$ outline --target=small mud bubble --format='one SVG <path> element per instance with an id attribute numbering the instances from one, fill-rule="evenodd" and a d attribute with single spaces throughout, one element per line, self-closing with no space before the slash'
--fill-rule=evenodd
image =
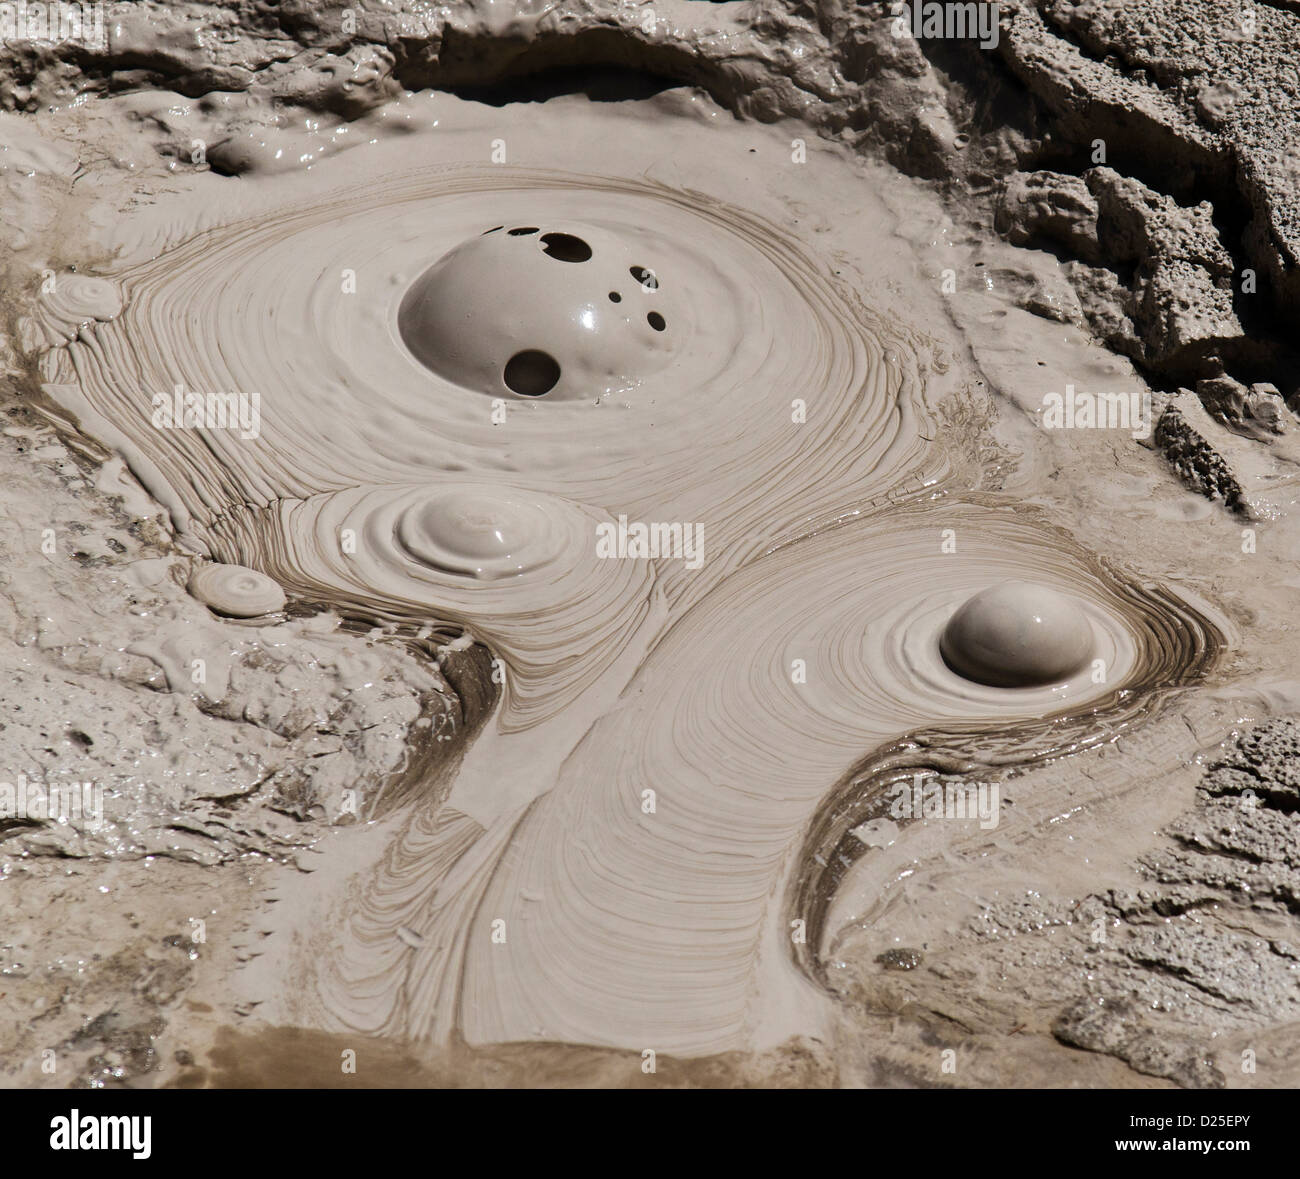
<path id="1" fill-rule="evenodd" d="M 507 490 L 482 487 L 450 487 L 439 489 L 403 508 L 391 529 L 403 558 L 428 568 L 481 581 L 508 579 L 554 561 L 565 540 L 554 524 L 554 507 L 544 498 Z"/>
<path id="2" fill-rule="evenodd" d="M 283 609 L 286 603 L 286 596 L 280 585 L 273 579 L 257 571 L 243 566 L 217 563 L 200 566 L 190 577 L 188 588 L 191 595 L 217 613 L 235 618 L 252 618 L 274 613 Z"/>

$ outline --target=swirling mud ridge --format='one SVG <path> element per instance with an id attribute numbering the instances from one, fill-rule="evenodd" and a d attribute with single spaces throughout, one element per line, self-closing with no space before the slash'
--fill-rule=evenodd
<path id="1" fill-rule="evenodd" d="M 920 730 L 872 751 L 851 768 L 821 802 L 807 828 L 786 902 L 787 922 L 803 922 L 806 936 L 791 941 L 791 955 L 802 973 L 821 985 L 828 985 L 823 952 L 829 910 L 840 884 L 872 843 L 871 826 L 879 823 L 891 834 L 899 829 L 892 803 L 929 777 L 994 781 L 1116 738 L 1156 710 L 1170 695 L 1197 682 L 1214 666 L 1225 639 L 1217 625 L 1166 589 L 1132 584 L 1105 570 L 1113 608 L 1126 617 L 1139 654 L 1131 677 L 1118 689 L 1081 707 L 1006 726 L 970 723 Z M 921 818 L 912 808 L 906 820 Z"/>
<path id="2" fill-rule="evenodd" d="M 1038 513 L 1008 499 L 960 494 L 971 481 L 925 396 L 934 363 L 926 333 L 836 281 L 834 261 L 757 215 L 657 183 L 532 169 L 437 168 L 216 225 L 194 213 L 126 245 L 112 275 L 42 306 L 47 390 L 124 454 L 201 562 L 190 591 L 217 612 L 242 619 L 324 606 L 432 649 L 463 636 L 488 648 L 482 694 L 500 690 L 477 738 L 384 811 L 385 850 L 359 869 L 331 918 L 306 931 L 288 1016 L 303 1023 L 439 1042 L 565 1041 L 699 1054 L 749 1047 L 797 1031 L 817 992 L 827 907 L 887 784 L 916 772 L 1000 773 L 1108 740 L 1211 667 L 1223 636 L 1187 602 L 1104 566 Z M 798 918 L 810 932 L 793 950 L 788 928 Z M 238 391 L 216 422 L 214 397 Z"/>

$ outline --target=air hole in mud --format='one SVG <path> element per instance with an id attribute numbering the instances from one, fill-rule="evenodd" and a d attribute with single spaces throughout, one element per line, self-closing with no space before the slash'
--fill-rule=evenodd
<path id="1" fill-rule="evenodd" d="M 483 232 L 482 236 L 497 232 L 505 227 L 499 225 L 498 226 Z"/>
<path id="2" fill-rule="evenodd" d="M 657 290 L 659 285 L 656 275 L 651 271 L 641 266 L 633 266 L 628 270 L 632 277 L 647 291 Z"/>
<path id="3" fill-rule="evenodd" d="M 666 329 L 666 322 L 663 316 L 656 312 L 650 312 L 647 316 L 647 321 L 650 327 L 659 333 Z"/>
<path id="4" fill-rule="evenodd" d="M 614 303 L 617 303 L 621 301 L 621 295 L 617 292 L 610 291 L 608 296 L 610 301 Z"/>
<path id="5" fill-rule="evenodd" d="M 525 396 L 541 396 L 553 389 L 560 377 L 561 370 L 557 360 L 541 350 L 525 350 L 514 355 L 505 366 L 503 378 L 507 386 L 516 393 Z"/>
<path id="6" fill-rule="evenodd" d="M 522 236 L 534 234 L 538 232 L 538 227 L 517 227 L 509 230 L 508 233 L 511 236 Z"/>
<path id="7" fill-rule="evenodd" d="M 558 260 L 570 263 L 580 263 L 588 260 L 593 256 L 589 244 L 582 239 L 567 233 L 552 232 L 543 235 L 541 239 L 544 251 L 547 255 Z"/>

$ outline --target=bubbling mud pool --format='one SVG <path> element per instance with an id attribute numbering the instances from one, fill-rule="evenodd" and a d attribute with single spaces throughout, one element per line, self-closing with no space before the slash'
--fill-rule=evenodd
<path id="1" fill-rule="evenodd" d="M 294 995 L 279 997 L 279 1015 L 305 1024 L 434 1041 L 554 1040 L 697 1054 L 772 1043 L 816 1023 L 819 942 L 850 828 L 870 814 L 881 769 L 942 733 L 940 766 L 1013 765 L 1067 752 L 1135 718 L 1208 667 L 1222 636 L 1192 605 L 1110 570 L 1025 506 L 964 492 L 975 480 L 934 406 L 934 342 L 885 299 L 865 299 L 836 277 L 836 261 L 772 218 L 628 167 L 619 175 L 464 163 L 444 128 L 436 163 L 387 175 L 382 191 L 328 168 L 221 221 L 182 200 L 124 226 L 111 272 L 36 308 L 48 391 L 124 456 L 203 564 L 192 591 L 215 609 L 245 617 L 292 602 L 323 604 L 404 635 L 468 636 L 489 648 L 503 672 L 498 704 L 443 790 L 407 791 L 381 824 L 385 845 L 298 935 Z M 259 431 L 153 428 L 150 396 L 261 391 Z M 704 556 L 694 569 L 678 552 L 603 554 L 596 538 L 632 522 L 698 540 Z M 869 267 L 882 222 L 865 219 L 856 248 Z M 792 920 L 813 930 L 806 946 L 789 938 Z M 997 650 L 1024 638 L 999 669 Z"/>

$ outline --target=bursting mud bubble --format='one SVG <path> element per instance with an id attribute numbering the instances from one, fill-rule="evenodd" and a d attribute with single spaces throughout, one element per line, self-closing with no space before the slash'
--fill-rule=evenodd
<path id="1" fill-rule="evenodd" d="M 249 940 L 186 974 L 196 1006 L 167 1025 L 199 1051 L 168 1080 L 218 1083 L 238 1039 L 242 1075 L 280 1076 L 256 1038 L 308 1053 L 372 1041 L 404 1084 L 459 1072 L 534 1082 L 568 1068 L 610 1084 L 651 1045 L 684 1076 L 771 1078 L 805 1052 L 816 1083 L 913 1078 L 943 1011 L 944 953 L 982 994 L 984 1029 L 1005 1040 L 1000 948 L 969 967 L 972 924 L 1001 919 L 1028 880 L 1062 912 L 1113 913 L 1125 888 L 1196 871 L 1150 850 L 1192 800 L 1205 748 L 1300 701 L 1282 654 L 1251 628 L 1279 583 L 1263 566 L 1234 591 L 1246 525 L 1288 517 L 1289 441 L 1262 443 L 1273 402 L 1255 360 L 1212 376 L 1205 345 L 1157 339 L 1138 301 L 1125 302 L 1128 329 L 1102 307 L 1103 263 L 1159 288 L 1158 230 L 1138 217 L 1119 173 L 1002 185 L 995 212 L 956 159 L 903 169 L 834 120 L 737 74 L 739 121 L 707 90 L 647 77 L 615 102 L 577 94 L 484 96 L 459 77 L 427 89 L 390 55 L 375 67 L 285 75 L 272 119 L 254 89 L 188 99 L 145 82 L 66 118 L 103 121 L 109 157 L 173 145 L 157 172 L 96 165 L 80 191 L 61 115 L 6 116 L 6 184 L 63 176 L 62 219 L 23 221 L 6 308 L 17 407 L 100 472 L 84 494 L 118 501 L 136 525 L 80 548 L 79 576 L 118 579 L 122 614 L 90 595 L 104 639 L 89 655 L 49 622 L 28 627 L 60 658 L 131 693 L 186 702 L 150 718 L 151 742 L 226 759 L 201 788 L 119 795 L 117 857 L 155 855 L 180 830 L 202 871 L 247 873 L 231 900 Z M 1091 1083 L 1148 1055 L 1115 1050 L 1104 1065 L 1065 1061 L 1090 1033 L 1054 1009 L 1053 969 L 1032 967 L 1019 983 L 1050 1071 Z M 1159 427 L 1042 417 L 1049 390 L 1123 385 Z M 1098 997 L 1087 947 L 1056 951 L 1079 1002 Z M 974 147 L 934 115 L 937 162 Z M 1206 571 L 1192 568 L 1176 529 L 1201 527 Z M 890 1022 L 908 1002 L 928 1013 L 891 1041 Z M 25 492 L 14 516 L 39 533 L 39 496 Z M 16 416 L 14 446 L 51 446 Z M 1178 1060 L 1159 1075 L 1186 1084 L 1205 1077 Z M 1036 247 L 1073 240 L 1085 263 Z M 1017 24 L 986 48 L 1017 54 Z M 978 809 L 948 806 L 969 784 Z M 827 95 L 850 83 L 826 66 Z"/>
<path id="2" fill-rule="evenodd" d="M 404 297 L 398 313 L 399 331 L 408 348 L 429 368 L 460 385 L 490 393 L 589 400 L 632 388 L 672 358 L 670 339 L 687 335 L 683 298 L 664 294 L 656 273 L 635 260 L 656 249 L 633 250 L 611 231 L 583 225 L 571 233 L 531 226 L 496 227 L 453 250 L 422 275 Z M 683 272 L 680 286 L 704 295 L 705 283 Z M 674 321 L 674 334 L 668 337 L 668 316 Z"/>

